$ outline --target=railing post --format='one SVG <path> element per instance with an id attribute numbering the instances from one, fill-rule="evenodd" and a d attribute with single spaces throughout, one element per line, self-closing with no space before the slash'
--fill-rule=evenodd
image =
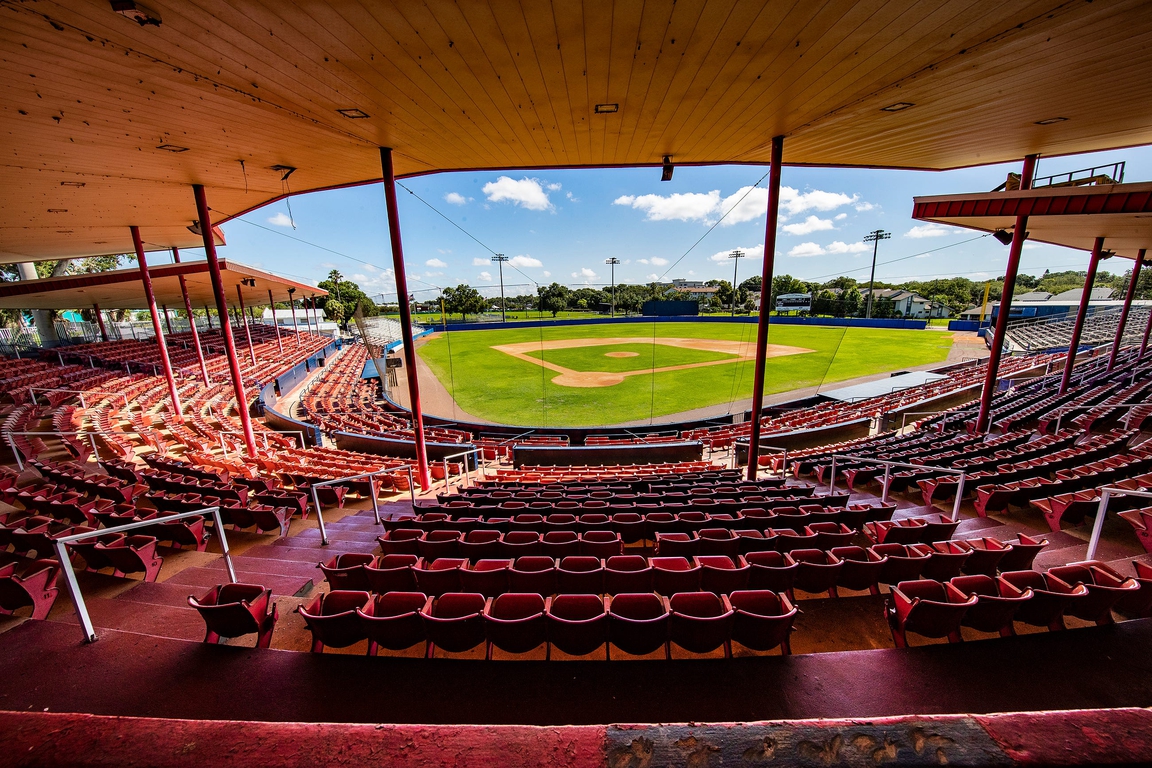
<path id="1" fill-rule="evenodd" d="M 95 631 L 68 555 L 65 542 L 57 541 L 55 547 L 60 566 L 69 595 L 73 603 L 78 620 L 85 635 L 85 641 L 89 643 L 95 642 L 97 638 Z"/>
<path id="2" fill-rule="evenodd" d="M 883 481 L 881 503 L 887 503 L 888 499 L 889 488 L 891 473 L 891 464 L 885 463 L 885 469 Z"/>
<path id="3" fill-rule="evenodd" d="M 4 433 L 18 465 L 19 470 L 23 471 L 25 467 L 21 456 L 10 433 Z"/>
<path id="4" fill-rule="evenodd" d="M 1110 490 L 1103 490 L 1101 497 L 1088 546 L 1085 560 L 1091 560 L 1095 559 L 1096 552 L 1101 534 L 1111 494 Z"/>
<path id="5" fill-rule="evenodd" d="M 237 579 L 228 544 L 220 512 L 220 506 L 209 508 L 215 521 L 216 531 L 221 543 L 223 557 L 230 579 L 230 583 L 237 583 Z"/>
<path id="6" fill-rule="evenodd" d="M 960 511 L 966 480 L 966 473 L 962 471 L 957 484 L 956 495 L 954 503 L 952 517 L 950 522 L 955 522 L 959 520 Z"/>
<path id="7" fill-rule="evenodd" d="M 321 537 L 321 545 L 326 546 L 329 544 L 324 523 L 323 516 L 319 499 L 316 485 L 312 485 L 310 490 L 313 498 L 314 505 L 316 510 L 318 525 Z"/>
<path id="8" fill-rule="evenodd" d="M 88 435 L 91 446 L 92 446 L 93 454 L 96 458 L 97 462 L 99 462 L 101 458 L 98 451 L 97 444 L 95 438 L 95 433 L 90 432 Z"/>
<path id="9" fill-rule="evenodd" d="M 407 469 L 409 484 L 410 498 L 414 513 L 415 511 L 415 506 L 416 498 L 414 486 L 414 477 L 411 464 L 407 465 Z"/>
<path id="10" fill-rule="evenodd" d="M 836 461 L 836 454 L 834 452 L 831 459 L 829 486 L 830 495 L 835 492 Z"/>
<path id="11" fill-rule="evenodd" d="M 372 499 L 375 521 L 377 525 L 382 525 L 380 514 L 378 495 L 378 489 L 376 475 L 374 474 L 369 477 L 370 490 L 372 495 Z"/>

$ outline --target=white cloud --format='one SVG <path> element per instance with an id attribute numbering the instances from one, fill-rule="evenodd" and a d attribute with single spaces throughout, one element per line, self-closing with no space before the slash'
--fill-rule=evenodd
<path id="1" fill-rule="evenodd" d="M 447 255 L 452 253 L 452 249 L 437 249 L 439 253 Z"/>
<path id="2" fill-rule="evenodd" d="M 426 260 L 425 264 L 429 267 L 438 268 L 445 268 L 448 266 L 447 263 L 437 258 Z"/>
<path id="3" fill-rule="evenodd" d="M 826 252 L 823 247 L 816 243 L 812 242 L 804 242 L 793 247 L 787 254 L 790 257 L 803 258 L 824 255 Z"/>
<path id="4" fill-rule="evenodd" d="M 723 200 L 719 206 L 718 213 L 722 215 L 727 212 L 727 216 L 723 219 L 722 226 L 731 226 L 737 224 L 761 219 L 766 213 L 768 194 L 766 189 L 745 186 Z"/>
<path id="5" fill-rule="evenodd" d="M 859 199 L 857 195 L 849 196 L 845 194 L 820 190 L 809 190 L 803 193 L 793 188 L 787 187 L 781 187 L 781 205 L 788 215 L 795 215 L 809 210 L 824 211 L 830 211 L 842 206 L 854 203 Z"/>
<path id="6" fill-rule="evenodd" d="M 905 237 L 917 239 L 944 236 L 949 235 L 949 230 L 935 223 L 926 224 L 915 226 L 905 233 Z"/>
<path id="7" fill-rule="evenodd" d="M 647 277 L 646 279 L 651 282 L 658 280 L 658 275 L 654 273 L 650 273 Z M 627 282 L 622 280 L 621 282 Z"/>
<path id="8" fill-rule="evenodd" d="M 821 219 L 817 216 L 813 215 L 809 215 L 804 221 L 799 223 L 786 225 L 782 228 L 788 233 L 794 235 L 806 235 L 816 231 L 828 230 L 835 229 L 832 219 Z"/>
<path id="9" fill-rule="evenodd" d="M 837 214 L 834 218 L 835 221 L 841 221 L 847 218 L 849 214 L 845 213 L 839 213 L 841 214 Z"/>
<path id="10" fill-rule="evenodd" d="M 591 269 L 586 267 L 581 269 L 577 272 L 573 272 L 572 277 L 576 279 L 592 280 L 599 276 Z"/>
<path id="11" fill-rule="evenodd" d="M 872 203 L 866 202 L 858 202 L 855 206 L 855 210 L 858 212 L 865 212 L 873 210 L 878 207 Z"/>
<path id="12" fill-rule="evenodd" d="M 444 200 L 450 204 L 462 206 L 468 202 L 468 198 L 466 198 L 462 195 L 456 192 L 450 192 L 444 195 Z"/>
<path id="13" fill-rule="evenodd" d="M 491 273 L 487 271 L 483 271 L 479 273 L 479 279 L 490 283 L 493 279 Z"/>
<path id="14" fill-rule="evenodd" d="M 552 210 L 553 206 L 545 190 L 537 179 L 526 177 L 520 180 L 515 180 L 507 176 L 500 176 L 496 181 L 485 184 L 482 190 L 490 202 L 511 202 L 529 210 L 540 211 Z"/>
<path id="15" fill-rule="evenodd" d="M 787 254 L 790 257 L 803 258 L 834 254 L 860 253 L 869 250 L 869 246 L 861 242 L 847 243 L 840 241 L 834 241 L 825 246 L 812 242 L 805 242 L 793 247 Z"/>
<path id="16" fill-rule="evenodd" d="M 268 223 L 278 226 L 285 227 L 293 227 L 293 220 L 285 212 L 277 212 L 275 215 L 267 219 Z"/>
<path id="17" fill-rule="evenodd" d="M 542 273 L 545 278 L 547 278 L 551 277 L 551 272 L 549 271 L 545 271 Z"/>
<path id="18" fill-rule="evenodd" d="M 542 262 L 538 259 L 525 255 L 518 255 L 510 259 L 509 264 L 516 268 L 537 267 L 542 267 Z"/>
<path id="19" fill-rule="evenodd" d="M 859 253 L 866 252 L 870 249 L 868 245 L 862 242 L 849 243 L 845 243 L 841 241 L 834 241 L 827 246 L 826 252 L 830 254 Z"/>
<path id="20" fill-rule="evenodd" d="M 754 261 L 762 259 L 764 248 L 763 243 L 752 247 L 741 246 L 736 249 L 745 253 L 744 261 Z M 710 261 L 718 263 L 731 263 L 730 255 L 733 249 L 721 251 L 715 253 L 709 257 Z"/>
<path id="21" fill-rule="evenodd" d="M 666 196 L 651 194 L 637 196 L 629 195 L 618 197 L 613 203 L 645 211 L 647 221 L 671 220 L 713 222 L 723 215 L 723 225 L 729 226 L 759 219 L 765 214 L 768 196 L 767 189 L 746 186 L 721 199 L 719 189 L 705 193 L 676 193 Z M 820 190 L 809 190 L 802 193 L 791 187 L 781 187 L 782 218 L 812 210 L 827 211 L 857 202 L 858 196 Z"/>
<path id="22" fill-rule="evenodd" d="M 684 221 L 705 221 L 715 212 L 720 202 L 720 194 L 717 189 L 707 193 L 676 193 L 666 196 L 651 194 L 638 196 L 628 195 L 622 196 L 614 200 L 614 204 L 628 206 L 646 213 L 646 220 L 653 221 L 677 220 Z"/>
<path id="23" fill-rule="evenodd" d="M 472 266 L 484 266 L 490 263 L 489 259 L 478 257 L 474 257 L 472 261 Z"/>
<path id="24" fill-rule="evenodd" d="M 666 265 L 669 263 L 667 259 L 660 257 L 653 257 L 649 259 L 639 259 L 638 262 L 645 265 L 662 266 Z M 628 264 L 628 261 L 624 262 Z"/>
<path id="25" fill-rule="evenodd" d="M 550 191 L 557 191 L 561 189 L 562 185 L 559 183 L 550 183 L 545 186 Z"/>
<path id="26" fill-rule="evenodd" d="M 574 196 L 574 194 L 570 191 L 565 194 L 568 200 L 575 203 L 579 203 L 580 199 Z"/>

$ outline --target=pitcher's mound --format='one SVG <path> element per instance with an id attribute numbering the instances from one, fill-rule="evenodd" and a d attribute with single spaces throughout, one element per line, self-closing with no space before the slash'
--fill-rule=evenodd
<path id="1" fill-rule="evenodd" d="M 611 352 L 605 353 L 604 357 L 615 358 L 623 358 L 638 357 L 640 353 L 631 351 L 615 351 Z"/>

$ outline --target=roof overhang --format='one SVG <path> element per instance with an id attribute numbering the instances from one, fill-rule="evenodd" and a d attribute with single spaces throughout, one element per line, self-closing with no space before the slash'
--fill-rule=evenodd
<path id="1" fill-rule="evenodd" d="M 1138 183 L 1031 189 L 1019 191 L 921 197 L 914 198 L 913 219 L 952 225 L 985 232 L 1012 229 L 1018 215 L 1028 215 L 1029 240 L 1091 251 L 1097 237 L 1105 237 L 1105 249 L 1133 260 L 1140 249 L 1152 248 L 1152 183 Z"/>
<path id="2" fill-rule="evenodd" d="M 0 308 L 21 309 L 63 309 L 86 308 L 97 305 L 102 309 L 141 309 L 148 308 L 138 267 L 97 273 L 56 277 L 35 280 L 0 283 Z M 306 296 L 326 296 L 328 291 L 307 284 L 289 280 L 242 264 L 221 259 L 219 263 L 226 300 L 231 305 L 236 298 L 236 287 L 240 285 L 246 305 L 267 304 L 270 289 L 276 302 L 289 301 L 289 289 L 295 290 L 297 300 Z M 184 306 L 179 281 L 180 276 L 184 277 L 192 307 L 216 306 L 207 261 L 191 261 L 149 267 L 156 303 L 180 310 Z M 240 283 L 244 278 L 255 282 L 254 286 Z"/>

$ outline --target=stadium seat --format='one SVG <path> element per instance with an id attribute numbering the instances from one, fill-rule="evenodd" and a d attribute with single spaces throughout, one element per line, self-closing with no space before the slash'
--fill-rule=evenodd
<path id="1" fill-rule="evenodd" d="M 462 568 L 459 572 L 461 590 L 470 593 L 478 593 L 488 597 L 494 597 L 509 591 L 509 571 L 514 561 L 510 559 L 482 559 L 467 567 Z"/>
<path id="2" fill-rule="evenodd" d="M 21 563 L 13 562 L 0 566 L 0 614 L 11 614 L 15 611 L 28 606 L 32 607 L 31 618 L 39 620 L 46 619 L 51 610 L 58 595 L 58 589 L 55 585 L 60 571 L 58 562 L 46 559 L 38 559 Z"/>
<path id="3" fill-rule="evenodd" d="M 555 593 L 557 584 L 556 561 L 550 557 L 529 555 L 517 558 L 508 572 L 509 593 L 534 593 L 547 596 Z"/>
<path id="4" fill-rule="evenodd" d="M 558 559 L 567 556 L 580 554 L 581 545 L 579 535 L 572 529 L 548 531 L 543 535 L 540 546 L 543 555 Z"/>
<path id="5" fill-rule="evenodd" d="M 363 566 L 363 571 L 368 584 L 368 590 L 381 595 L 392 591 L 403 592 L 410 592 L 416 590 L 416 585 L 413 569 L 419 562 L 419 558 L 413 554 L 396 554 L 378 556 L 374 562 Z"/>
<path id="6" fill-rule="evenodd" d="M 835 547 L 850 546 L 858 532 L 841 523 L 829 522 L 817 522 L 806 527 L 807 534 L 816 534 L 815 549 L 831 550 Z"/>
<path id="7" fill-rule="evenodd" d="M 969 549 L 969 556 L 962 565 L 961 572 L 967 575 L 976 575 L 995 576 L 1002 560 L 1008 555 L 1013 547 L 991 538 L 981 538 L 981 539 L 957 541 L 952 543 Z"/>
<path id="8" fill-rule="evenodd" d="M 741 552 L 741 543 L 730 528 L 703 528 L 697 532 L 699 551 L 700 555 L 721 555 L 738 556 Z"/>
<path id="9" fill-rule="evenodd" d="M 603 600 L 599 594 L 561 594 L 551 599 L 545 614 L 549 646 L 547 654 L 550 659 L 553 646 L 570 655 L 587 655 L 608 643 L 608 613 Z"/>
<path id="10" fill-rule="evenodd" d="M 832 553 L 817 549 L 797 549 L 790 553 L 797 564 L 794 583 L 794 589 L 816 594 L 826 592 L 831 596 L 835 596 L 835 588 L 842 565 L 841 561 Z"/>
<path id="11" fill-rule="evenodd" d="M 541 538 L 539 532 L 524 530 L 515 530 L 504 534 L 500 540 L 499 556 L 516 559 L 528 555 L 539 555 Z"/>
<path id="12" fill-rule="evenodd" d="M 890 597 L 886 602 L 886 612 L 896 648 L 907 648 L 907 631 L 933 638 L 948 638 L 949 642 L 960 641 L 959 627 L 967 611 L 977 603 L 977 596 L 964 594 L 950 584 L 929 580 L 902 581 L 892 589 Z"/>
<path id="13" fill-rule="evenodd" d="M 368 592 L 338 590 L 318 595 L 306 606 L 300 606 L 297 610 L 313 635 L 312 653 L 322 653 L 325 646 L 340 648 L 347 647 L 366 638 L 357 611 L 370 603 L 372 597 Z"/>
<path id="14" fill-rule="evenodd" d="M 483 615 L 487 599 L 482 595 L 474 593 L 447 593 L 433 600 L 421 610 L 428 646 L 426 656 L 433 659 L 437 648 L 454 653 L 466 652 L 486 641 L 484 616 Z"/>
<path id="15" fill-rule="evenodd" d="M 1047 546 L 1047 539 L 1040 537 L 1033 537 L 1019 534 L 1017 542 L 1009 542 L 1010 550 L 1001 560 L 998 566 L 1001 572 L 1020 571 L 1030 570 L 1037 554 Z"/>
<path id="16" fill-rule="evenodd" d="M 587 530 L 580 534 L 580 555 L 606 558 L 623 554 L 624 550 L 624 545 L 619 534 L 609 530 Z"/>
<path id="17" fill-rule="evenodd" d="M 699 654 L 708 653 L 724 646 L 726 658 L 731 658 L 730 642 L 734 617 L 734 611 L 727 598 L 708 592 L 686 592 L 672 595 L 668 600 L 669 613 L 668 628 L 670 641 L 686 650 Z"/>
<path id="18" fill-rule="evenodd" d="M 976 596 L 977 602 L 967 612 L 961 622 L 962 626 L 967 626 L 982 632 L 997 633 L 1005 637 L 1015 634 L 1013 620 L 1022 605 L 1032 599 L 1033 594 L 1031 589 L 1020 590 L 1004 580 L 981 574 L 955 577 L 949 582 L 963 595 Z"/>
<path id="19" fill-rule="evenodd" d="M 439 596 L 447 593 L 460 591 L 460 571 L 468 565 L 469 561 L 465 558 L 442 558 L 430 563 L 422 560 L 412 568 L 418 590 L 428 595 Z"/>
<path id="20" fill-rule="evenodd" d="M 1082 585 L 1088 589 L 1088 599 L 1073 602 L 1066 611 L 1066 615 L 1094 622 L 1098 625 L 1105 625 L 1113 623 L 1112 608 L 1126 595 L 1140 590 L 1140 584 L 1133 578 L 1122 578 L 1110 569 L 1106 570 L 1089 563 L 1078 563 L 1069 565 L 1050 568 L 1048 574 L 1056 577 L 1071 586 Z"/>
<path id="21" fill-rule="evenodd" d="M 692 564 L 686 557 L 652 557 L 648 561 L 652 568 L 654 591 L 661 595 L 668 596 L 681 592 L 693 592 L 699 589 L 702 567 Z"/>
<path id="22" fill-rule="evenodd" d="M 919 579 L 924 565 L 930 557 L 928 553 L 918 548 L 902 544 L 874 544 L 869 550 L 886 559 L 880 570 L 879 579 L 881 583 L 892 585 L 905 581 L 911 581 Z"/>
<path id="23" fill-rule="evenodd" d="M 773 537 L 776 548 L 779 552 L 788 553 L 800 549 L 811 549 L 816 548 L 819 537 L 818 533 L 797 532 L 791 528 L 770 528 L 765 531 L 765 535 Z"/>
<path id="24" fill-rule="evenodd" d="M 1088 588 L 1082 584 L 1073 587 L 1052 574 L 1046 574 L 1031 570 L 1002 572 L 1000 578 L 1020 591 L 1031 589 L 1033 593 L 1032 599 L 1021 605 L 1015 620 L 1034 626 L 1046 627 L 1051 631 L 1061 630 L 1065 628 L 1063 617 L 1066 611 L 1073 608 L 1074 604 L 1088 598 Z"/>
<path id="25" fill-rule="evenodd" d="M 256 648 L 269 648 L 278 616 L 278 608 L 271 598 L 271 590 L 260 585 L 231 583 L 213 587 L 207 594 L 199 598 L 190 595 L 187 603 L 198 611 L 206 626 L 205 643 L 216 643 L 228 638 L 232 638 L 257 633 Z"/>
<path id="26" fill-rule="evenodd" d="M 571 555 L 561 559 L 557 568 L 557 594 L 600 594 L 604 592 L 604 561 L 596 557 Z"/>
<path id="27" fill-rule="evenodd" d="M 774 592 L 780 592 L 791 593 L 794 585 L 796 569 L 798 565 L 790 554 L 773 551 L 751 552 L 744 556 L 750 567 L 749 586 L 750 590 L 770 590 Z"/>
<path id="28" fill-rule="evenodd" d="M 363 633 L 369 640 L 367 655 L 376 656 L 380 647 L 394 651 L 402 651 L 421 642 L 428 643 L 421 612 L 428 609 L 431 599 L 422 593 L 416 592 L 393 591 L 378 595 L 364 607 L 356 609 Z"/>
<path id="29" fill-rule="evenodd" d="M 545 643 L 547 639 L 545 612 L 549 600 L 537 593 L 509 592 L 488 600 L 483 613 L 487 638 L 486 659 L 491 659 L 493 646 L 509 653 L 526 653 Z"/>
<path id="30" fill-rule="evenodd" d="M 655 542 L 655 554 L 663 556 L 673 556 L 690 557 L 699 553 L 699 542 L 695 533 L 685 532 L 657 532 Z"/>
<path id="31" fill-rule="evenodd" d="M 879 521 L 871 523 L 866 523 L 863 527 L 863 532 L 873 542 L 879 544 L 887 543 L 914 544 L 923 541 L 926 528 L 926 521 L 914 518 L 895 521 Z"/>
<path id="32" fill-rule="evenodd" d="M 668 632 L 669 610 L 666 599 L 654 593 L 627 593 L 613 596 L 608 601 L 609 637 L 612 645 L 625 652 L 634 655 L 647 655 L 664 646 L 666 659 L 671 657 L 668 645 Z M 606 652 L 610 659 L 611 648 Z"/>
<path id="33" fill-rule="evenodd" d="M 830 554 L 838 558 L 842 564 L 832 591 L 833 596 L 839 596 L 838 589 L 842 588 L 855 591 L 867 591 L 874 595 L 880 595 L 878 583 L 883 569 L 887 561 L 887 557 L 859 546 L 843 546 L 830 549 Z"/>
<path id="34" fill-rule="evenodd" d="M 344 553 L 329 559 L 318 566 L 333 590 L 372 591 L 365 571 L 365 567 L 373 564 L 376 559 L 372 554 L 350 553 Z"/>
<path id="35" fill-rule="evenodd" d="M 641 514 L 629 512 L 622 512 L 611 515 L 611 529 L 619 534 L 625 543 L 635 543 L 643 541 L 646 535 L 646 520 Z"/>
<path id="36" fill-rule="evenodd" d="M 652 592 L 653 586 L 653 570 L 646 558 L 638 555 L 619 555 L 608 558 L 604 563 L 604 592 L 611 595 L 630 593 Z"/>
<path id="37" fill-rule="evenodd" d="M 144 573 L 143 580 L 151 583 L 156 580 L 163 564 L 163 558 L 156 554 L 157 540 L 154 536 L 133 535 L 111 543 L 98 542 L 93 549 L 103 558 L 110 562 L 115 571 L 114 575 L 121 576 L 131 573 Z"/>
<path id="38" fill-rule="evenodd" d="M 914 549 L 928 554 L 928 559 L 923 565 L 921 571 L 921 578 L 943 582 L 961 574 L 964 563 L 970 557 L 970 549 L 949 541 L 940 541 L 935 543 L 914 545 L 909 549 Z"/>
<path id="39" fill-rule="evenodd" d="M 710 592 L 718 594 L 728 594 L 733 591 L 746 589 L 750 578 L 751 568 L 742 556 L 714 555 L 701 555 L 694 558 L 695 565 L 701 567 L 701 589 L 706 592 Z"/>
<path id="40" fill-rule="evenodd" d="M 396 529 L 388 531 L 382 536 L 377 537 L 382 554 L 386 555 L 395 554 L 404 554 L 419 555 L 419 539 L 423 536 L 423 532 L 418 528 L 409 528 L 407 529 Z"/>
<path id="41" fill-rule="evenodd" d="M 457 549 L 460 556 L 465 557 L 474 562 L 482 559 L 498 557 L 501 553 L 501 533 L 497 530 L 473 530 L 466 533 L 457 543 Z"/>
<path id="42" fill-rule="evenodd" d="M 440 529 L 426 532 L 418 542 L 418 553 L 424 559 L 429 561 L 443 558 L 458 557 L 458 544 L 462 534 L 457 530 L 450 530 Z"/>
<path id="43" fill-rule="evenodd" d="M 790 655 L 790 636 L 797 611 L 786 595 L 769 590 L 745 590 L 731 593 L 728 598 L 734 612 L 731 638 L 750 650 L 767 651 L 779 646 L 783 655 Z"/>

